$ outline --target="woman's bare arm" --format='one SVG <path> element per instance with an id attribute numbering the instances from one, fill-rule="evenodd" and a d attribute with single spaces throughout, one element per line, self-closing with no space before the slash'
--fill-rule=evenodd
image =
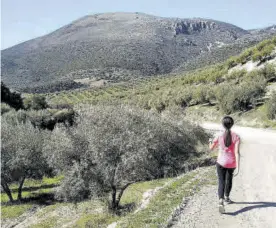
<path id="1" fill-rule="evenodd" d="M 235 145 L 235 151 L 236 165 L 237 163 L 236 167 L 237 171 L 235 175 L 236 176 L 238 175 L 240 167 L 240 142 L 237 142 Z"/>
<path id="2" fill-rule="evenodd" d="M 212 150 L 214 149 L 216 145 L 214 144 L 216 143 L 209 142 L 209 149 Z"/>
<path id="3" fill-rule="evenodd" d="M 210 138 L 209 141 L 209 149 L 212 150 L 217 146 L 217 143 L 213 142 Z"/>

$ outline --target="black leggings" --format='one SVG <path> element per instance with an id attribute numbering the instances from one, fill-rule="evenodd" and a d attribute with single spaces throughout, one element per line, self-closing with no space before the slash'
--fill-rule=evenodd
<path id="1" fill-rule="evenodd" d="M 219 180 L 218 193 L 219 199 L 224 199 L 224 195 L 227 197 L 229 197 L 231 189 L 232 189 L 232 185 L 233 173 L 235 169 L 236 168 L 225 168 L 219 164 L 217 162 L 216 167 L 217 165 L 218 182 Z"/>

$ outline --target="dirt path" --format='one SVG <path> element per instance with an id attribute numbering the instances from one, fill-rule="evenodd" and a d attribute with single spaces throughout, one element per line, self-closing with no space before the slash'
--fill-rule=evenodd
<path id="1" fill-rule="evenodd" d="M 203 188 L 201 192 L 193 197 L 188 203 L 183 212 L 179 217 L 177 223 L 172 227 L 198 228 L 205 227 L 227 227 L 266 228 L 271 228 L 276 227 L 276 131 L 241 127 L 235 127 L 233 130 L 237 132 L 242 137 L 241 154 L 241 169 L 239 175 L 234 178 L 233 189 L 231 194 L 232 200 L 237 203 L 226 206 L 226 214 L 220 215 L 218 211 L 217 186 Z M 220 125 L 206 123 L 202 125 L 208 129 L 220 129 Z"/>

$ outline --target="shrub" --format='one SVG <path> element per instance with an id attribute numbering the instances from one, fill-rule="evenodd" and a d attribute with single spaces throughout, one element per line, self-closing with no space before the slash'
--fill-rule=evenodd
<path id="1" fill-rule="evenodd" d="M 236 61 L 238 62 L 236 63 L 245 64 L 249 59 L 250 61 L 250 58 L 252 54 L 253 50 L 252 52 L 252 49 L 248 49 L 246 50 L 238 57 Z"/>
<path id="2" fill-rule="evenodd" d="M 57 123 L 63 123 L 67 126 L 72 126 L 74 124 L 75 118 L 76 113 L 75 112 L 73 109 L 61 109 L 63 110 L 59 110 L 54 113 L 52 117 L 55 121 Z"/>
<path id="3" fill-rule="evenodd" d="M 269 81 L 271 80 L 275 80 L 276 78 L 276 66 L 272 64 L 265 64 L 264 68 L 261 69 L 260 72 L 264 77 L 266 79 Z"/>
<path id="4" fill-rule="evenodd" d="M 188 106 L 189 106 L 193 96 L 192 92 L 189 88 L 185 88 L 181 91 L 179 91 L 179 92 L 175 98 L 174 99 L 174 103 L 179 106 L 183 108 L 187 107 Z"/>
<path id="5" fill-rule="evenodd" d="M 156 109 L 158 113 L 160 113 L 165 110 L 166 106 L 164 102 L 159 100 L 158 100 L 156 104 L 155 105 L 155 109 Z"/>
<path id="6" fill-rule="evenodd" d="M 219 87 L 216 92 L 216 97 L 219 103 L 219 107 L 221 111 L 222 111 L 226 114 L 230 114 L 237 111 L 246 111 L 250 109 L 256 105 L 258 99 L 262 97 L 264 95 L 265 91 L 265 83 L 262 79 L 262 81 L 253 81 L 243 82 L 241 85 L 227 84 Z"/>
<path id="7" fill-rule="evenodd" d="M 276 47 L 276 36 L 274 36 L 271 41 Z"/>
<path id="8" fill-rule="evenodd" d="M 32 95 L 24 99 L 24 105 L 26 109 L 31 109 L 36 110 L 45 109 L 49 106 L 48 105 L 46 101 L 46 98 L 44 96 L 40 95 Z"/>
<path id="9" fill-rule="evenodd" d="M 266 47 L 270 45 L 271 44 L 271 40 L 265 40 L 261 42 L 256 45 L 255 50 L 256 52 L 256 50 L 261 51 Z"/>
<path id="10" fill-rule="evenodd" d="M 131 184 L 139 181 L 155 179 L 178 174 L 182 169 L 185 162 L 192 156 L 198 153 L 197 145 L 201 143 L 205 143 L 208 137 L 202 129 L 194 127 L 187 123 L 179 125 L 168 119 L 162 119 L 159 115 L 126 106 L 95 106 L 82 109 L 77 120 L 77 125 L 72 128 L 68 129 L 61 127 L 56 128 L 44 147 L 44 154 L 48 157 L 48 161 L 51 166 L 65 173 L 66 178 L 58 192 L 58 196 L 66 200 L 78 201 L 91 196 L 104 196 L 110 193 L 110 208 L 114 210 L 118 209 L 120 200 L 126 188 Z"/>
<path id="11" fill-rule="evenodd" d="M 26 122 L 28 118 L 27 112 L 24 110 L 20 110 L 16 111 L 13 109 L 3 115 L 8 122 L 15 125 L 19 123 L 26 123 Z"/>
<path id="12" fill-rule="evenodd" d="M 196 104 L 200 104 L 208 102 L 207 97 L 207 91 L 206 87 L 202 86 L 197 86 L 199 87 L 195 87 L 193 91 L 193 100 L 195 103 Z"/>
<path id="13" fill-rule="evenodd" d="M 11 111 L 12 109 L 8 104 L 4 103 L 1 102 L 1 115 L 2 115 L 7 112 Z"/>
<path id="14" fill-rule="evenodd" d="M 27 120 L 26 123 L 19 122 L 15 123 L 10 119 L 6 119 L 6 115 L 2 117 L 1 130 L 2 134 L 1 153 L 1 185 L 3 189 L 6 193 L 11 201 L 13 201 L 13 199 L 9 186 L 10 183 L 14 182 L 18 182 L 19 185 L 18 190 L 18 200 L 22 200 L 22 189 L 24 182 L 25 178 L 42 178 L 44 173 L 48 168 L 46 160 L 43 158 L 42 153 L 43 142 L 48 133 L 43 132 L 38 129 L 33 127 L 31 123 Z"/>
<path id="15" fill-rule="evenodd" d="M 271 55 L 272 51 L 273 51 L 275 46 L 273 44 L 269 44 L 271 45 L 263 46 L 261 50 L 257 48 L 258 50 L 257 52 L 256 50 L 252 57 L 252 60 L 255 61 L 261 61 L 261 62 L 265 60 L 267 57 Z"/>
<path id="16" fill-rule="evenodd" d="M 266 106 L 266 114 L 268 118 L 268 119 L 275 120 L 276 120 L 276 92 L 274 92 L 271 97 L 267 102 L 265 106 Z"/>
<path id="17" fill-rule="evenodd" d="M 10 111 L 5 114 L 5 118 L 9 120 L 12 123 L 16 124 L 17 122 L 22 123 L 26 123 L 26 121 L 30 121 L 34 127 L 38 127 L 40 129 L 44 129 L 53 130 L 56 124 L 58 123 L 62 123 L 66 126 L 72 126 L 74 123 L 75 118 L 75 114 L 74 110 L 70 109 L 70 110 L 65 109 L 63 110 L 57 110 L 45 109 L 43 110 L 31 110 L 27 111 L 25 110 L 21 110 L 17 111 L 13 110 Z"/>
<path id="18" fill-rule="evenodd" d="M 230 57 L 226 62 L 227 63 L 225 63 L 228 69 L 235 67 L 238 63 L 238 57 L 234 56 Z"/>
<path id="19" fill-rule="evenodd" d="M 256 69 L 248 72 L 247 71 L 246 78 L 249 78 L 249 80 L 253 80 L 257 78 L 263 77 L 263 76 L 260 70 Z"/>
<path id="20" fill-rule="evenodd" d="M 248 72 L 244 69 L 240 70 L 234 70 L 230 72 L 232 73 L 227 74 L 226 77 L 228 80 L 236 79 L 244 77 L 247 73 Z"/>
<path id="21" fill-rule="evenodd" d="M 73 109 L 73 106 L 71 104 L 67 103 L 59 103 L 57 104 L 53 104 L 52 103 L 51 108 L 56 109 Z"/>
<path id="22" fill-rule="evenodd" d="M 23 101 L 20 94 L 16 92 L 11 92 L 9 88 L 1 81 L 1 104 L 2 102 L 6 103 L 13 108 L 17 109 L 15 110 L 24 109 Z"/>
<path id="23" fill-rule="evenodd" d="M 75 114 L 74 110 L 69 110 L 65 109 L 61 110 L 56 110 L 46 109 L 44 110 L 38 110 L 36 111 L 34 110 L 27 112 L 28 118 L 34 126 L 41 128 L 39 129 L 44 129 L 53 130 L 56 124 L 58 123 L 62 123 L 66 126 L 71 126 L 74 124 Z"/>
<path id="24" fill-rule="evenodd" d="M 26 112 L 28 120 L 30 120 L 33 125 L 33 126 L 37 127 L 41 129 L 44 129 L 53 130 L 56 123 L 55 119 L 53 118 L 52 117 L 53 114 L 46 109 L 42 109 L 44 110 L 31 110 L 27 112 Z"/>

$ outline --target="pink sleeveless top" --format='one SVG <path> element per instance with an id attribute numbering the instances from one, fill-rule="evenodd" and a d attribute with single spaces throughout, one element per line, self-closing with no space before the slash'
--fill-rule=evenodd
<path id="1" fill-rule="evenodd" d="M 213 142 L 216 145 L 214 146 L 218 146 L 219 152 L 217 160 L 217 163 L 226 168 L 236 168 L 235 148 L 235 145 L 240 142 L 240 137 L 235 133 L 231 131 L 232 139 L 232 144 L 228 147 L 225 146 L 224 141 L 224 132 L 216 137 Z"/>

